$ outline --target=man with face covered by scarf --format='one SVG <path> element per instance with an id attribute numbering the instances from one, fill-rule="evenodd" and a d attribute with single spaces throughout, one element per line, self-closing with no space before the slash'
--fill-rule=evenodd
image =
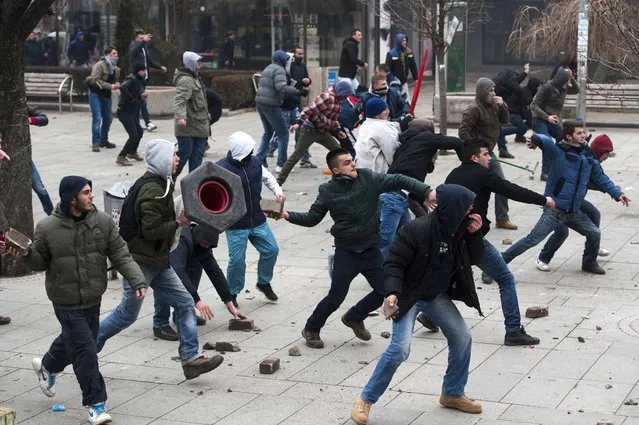
<path id="1" fill-rule="evenodd" d="M 116 148 L 115 144 L 109 142 L 108 137 L 109 131 L 112 121 L 112 90 L 119 90 L 120 86 L 119 80 L 120 76 L 120 69 L 117 65 L 118 59 L 118 52 L 112 45 L 105 49 L 105 54 L 97 63 L 93 65 L 90 77 L 86 79 L 86 84 L 89 90 L 89 103 L 92 115 L 92 150 L 99 153 L 100 148 Z"/>
<path id="2" fill-rule="evenodd" d="M 381 356 L 373 374 L 357 399 L 352 410 L 352 420 L 359 425 L 367 425 L 370 407 L 382 396 L 402 362 L 408 359 L 415 320 L 419 312 L 425 312 L 436 320 L 447 340 L 448 346 L 448 367 L 445 374 L 439 404 L 468 413 L 482 413 L 482 407 L 480 403 L 467 397 L 464 391 L 468 379 L 472 340 L 469 328 L 452 300 L 460 300 L 483 316 L 474 284 L 471 265 L 480 263 L 483 253 L 481 228 L 482 220 L 478 214 L 470 214 L 475 197 L 473 191 L 457 185 L 439 185 L 436 190 L 437 207 L 433 213 L 416 219 L 403 227 L 384 264 L 386 307 L 398 309 L 392 314 L 393 324 L 392 338 L 389 347 Z"/>
<path id="3" fill-rule="evenodd" d="M 487 143 L 490 149 L 491 158 L 497 159 L 493 152 L 501 134 L 501 126 L 509 123 L 509 115 L 508 106 L 501 97 L 495 95 L 495 83 L 487 78 L 479 78 L 476 85 L 476 96 L 475 103 L 467 108 L 463 113 L 461 125 L 459 129 L 459 137 L 466 143 L 477 141 L 482 141 Z M 508 199 L 500 195 L 496 195 L 495 202 L 496 227 L 511 230 L 517 230 L 517 226 L 510 221 L 508 213 Z M 499 161 L 493 159 L 490 163 L 490 169 L 501 178 L 505 177 Z"/>

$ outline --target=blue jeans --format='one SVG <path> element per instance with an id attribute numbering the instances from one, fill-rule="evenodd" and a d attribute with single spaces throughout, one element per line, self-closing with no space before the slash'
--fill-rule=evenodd
<path id="1" fill-rule="evenodd" d="M 207 138 L 202 138 L 179 136 L 177 137 L 178 143 L 178 147 L 177 154 L 179 158 L 179 162 L 176 175 L 179 175 L 188 161 L 189 167 L 189 172 L 193 171 L 202 164 L 207 142 Z"/>
<path id="2" fill-rule="evenodd" d="M 379 198 L 380 205 L 380 241 L 379 248 L 384 258 L 387 257 L 390 247 L 395 238 L 398 229 L 404 224 L 410 221 L 410 217 L 408 203 L 407 195 L 400 192 L 391 192 L 381 194 Z"/>
<path id="3" fill-rule="evenodd" d="M 263 125 L 264 131 L 256 156 L 261 161 L 265 163 L 269 148 L 271 139 L 274 135 L 276 137 L 279 149 L 277 162 L 277 166 L 283 167 L 287 159 L 287 154 L 289 135 L 287 122 L 284 117 L 280 108 L 268 109 L 263 109 L 258 107 L 257 110 Z"/>
<path id="4" fill-rule="evenodd" d="M 174 314 L 176 318 L 177 331 L 180 339 L 178 351 L 183 365 L 199 358 L 198 337 L 195 312 L 193 306 L 193 299 L 172 268 L 155 268 L 139 265 L 156 296 L 174 308 Z M 127 280 L 123 278 L 123 289 L 121 302 L 100 324 L 97 342 L 98 352 L 102 350 L 106 341 L 134 323 L 138 316 L 143 301 L 136 298 L 135 290 Z"/>
<path id="5" fill-rule="evenodd" d="M 479 268 L 495 280 L 497 281 L 499 287 L 502 311 L 504 316 L 504 320 L 506 332 L 518 331 L 521 327 L 521 319 L 516 288 L 516 282 L 514 276 L 499 252 L 488 240 L 484 238 L 484 256 Z"/>
<path id="6" fill-rule="evenodd" d="M 563 133 L 562 129 L 561 124 L 552 124 L 546 121 L 535 119 L 533 121 L 533 129 L 535 133 L 539 134 L 543 134 L 550 137 L 554 138 L 556 142 L 560 141 L 563 137 Z M 546 174 L 550 171 L 548 161 L 545 160 L 542 153 L 542 173 Z"/>
<path id="7" fill-rule="evenodd" d="M 113 118 L 112 113 L 112 101 L 111 97 L 105 97 L 93 92 L 89 92 L 89 104 L 92 115 L 92 144 L 96 145 L 100 143 L 107 143 L 109 131 Z"/>
<path id="8" fill-rule="evenodd" d="M 515 134 L 523 136 L 526 132 L 528 128 L 523 118 L 518 114 L 510 113 L 510 126 L 506 126 L 501 128 L 500 136 L 498 144 L 499 151 L 506 150 L 506 146 L 507 142 L 504 136 Z"/>
<path id="9" fill-rule="evenodd" d="M 297 123 L 300 117 L 300 113 L 299 108 L 296 108 L 292 110 L 282 110 L 282 114 L 286 123 L 291 126 Z M 270 142 L 269 150 L 269 154 L 275 152 L 279 147 L 277 138 L 274 134 Z M 307 149 L 302 155 L 301 159 L 301 163 L 310 163 L 310 154 Z M 299 126 L 295 131 L 295 147 L 297 147 L 300 131 Z"/>
<path id="10" fill-rule="evenodd" d="M 549 264 L 556 252 L 567 238 L 569 234 L 568 226 L 562 225 L 555 229 L 555 230 L 544 246 L 539 256 L 539 260 L 547 264 Z M 601 213 L 593 204 L 586 200 L 584 200 L 580 209 L 593 223 L 595 226 L 600 227 Z"/>
<path id="11" fill-rule="evenodd" d="M 443 395 L 456 396 L 463 396 L 468 377 L 472 343 L 471 333 L 463 318 L 448 294 L 443 293 L 428 301 L 420 300 L 398 321 L 393 320 L 392 329 L 392 338 L 389 346 L 381 356 L 371 377 L 362 392 L 361 397 L 367 403 L 376 403 L 388 386 L 395 372 L 403 361 L 407 360 L 409 356 L 413 330 L 416 318 L 419 312 L 423 312 L 433 319 L 440 327 L 448 342 L 448 366 L 443 379 L 442 391 Z"/>
<path id="12" fill-rule="evenodd" d="M 582 264 L 591 264 L 596 263 L 600 244 L 600 230 L 582 211 L 572 212 L 568 212 L 558 208 L 548 209 L 546 208 L 536 225 L 528 235 L 518 241 L 502 254 L 505 261 L 509 263 L 515 258 L 529 249 L 537 245 L 547 237 L 552 232 L 561 226 L 564 225 L 586 237 L 585 249 L 583 255 Z"/>
<path id="13" fill-rule="evenodd" d="M 246 251 L 249 240 L 259 253 L 257 285 L 267 285 L 271 283 L 273 276 L 273 272 L 279 251 L 276 240 L 270 228 L 266 222 L 255 227 L 248 229 L 227 230 L 226 235 L 229 257 L 227 269 L 227 279 L 231 295 L 236 295 L 240 293 L 244 287 L 245 283 L 246 257 Z"/>
<path id="14" fill-rule="evenodd" d="M 32 161 L 32 189 L 37 195 L 42 205 L 44 211 L 47 215 L 51 215 L 54 209 L 51 199 L 46 188 L 43 183 L 38 171 L 34 163 Z"/>

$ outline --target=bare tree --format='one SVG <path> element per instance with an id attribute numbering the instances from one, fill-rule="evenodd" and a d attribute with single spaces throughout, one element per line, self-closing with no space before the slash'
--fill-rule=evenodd
<path id="1" fill-rule="evenodd" d="M 588 60 L 606 68 L 621 72 L 634 78 L 639 78 L 639 29 L 636 24 L 639 20 L 639 8 L 634 0 L 588 0 L 589 14 Z M 529 6 L 522 6 L 517 13 L 513 29 L 508 42 L 508 48 L 513 54 L 532 59 L 539 55 L 550 56 L 564 55 L 569 59 L 577 59 L 577 36 L 579 0 L 551 0 L 544 10 Z"/>
<path id="2" fill-rule="evenodd" d="M 50 11 L 56 0 L 0 0 L 0 84 L 0 134 L 2 134 L 2 148 L 11 156 L 11 162 L 0 167 L 0 199 L 4 204 L 6 216 L 11 226 L 29 236 L 33 236 L 33 217 L 31 193 L 31 143 L 27 117 L 27 107 L 24 82 L 24 44 L 27 37 L 38 24 L 42 17 Z M 24 274 L 28 271 L 18 262 L 13 261 L 7 256 L 2 259 L 2 275 L 15 276 Z"/>
<path id="3" fill-rule="evenodd" d="M 429 53 L 434 55 L 440 67 L 436 70 L 438 74 L 439 100 L 439 126 L 442 134 L 447 134 L 447 114 L 446 103 L 447 91 L 445 61 L 445 56 L 448 48 L 446 23 L 454 8 L 460 7 L 460 1 L 444 0 L 388 0 L 386 9 L 395 25 L 417 32 L 423 38 L 431 40 L 433 51 Z M 486 8 L 483 0 L 470 0 L 466 2 L 467 11 L 466 32 L 474 24 L 487 20 Z M 359 0 L 375 10 L 379 10 L 379 0 Z"/>

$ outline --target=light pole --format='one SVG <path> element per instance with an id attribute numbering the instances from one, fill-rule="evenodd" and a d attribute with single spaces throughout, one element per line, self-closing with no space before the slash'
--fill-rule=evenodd
<path id="1" fill-rule="evenodd" d="M 578 83 L 579 90 L 577 102 L 576 115 L 577 121 L 586 122 L 586 105 L 587 87 L 588 43 L 589 28 L 588 13 L 588 0 L 579 0 L 578 28 L 577 41 Z"/>

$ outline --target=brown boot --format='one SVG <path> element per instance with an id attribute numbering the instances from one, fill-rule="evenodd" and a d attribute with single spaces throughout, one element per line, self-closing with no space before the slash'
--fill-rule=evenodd
<path id="1" fill-rule="evenodd" d="M 480 403 L 464 395 L 460 396 L 451 396 L 442 394 L 439 401 L 442 406 L 450 408 L 455 409 L 468 413 L 473 413 L 477 414 L 482 413 L 482 407 Z"/>
<path id="2" fill-rule="evenodd" d="M 125 157 L 128 159 L 134 160 L 137 161 L 142 161 L 144 160 L 137 152 L 133 154 L 129 154 Z"/>
<path id="3" fill-rule="evenodd" d="M 496 227 L 499 228 L 509 230 L 517 230 L 518 226 L 514 224 L 509 220 L 504 220 L 500 221 L 496 221 Z"/>
<path id="4" fill-rule="evenodd" d="M 309 331 L 303 328 L 302 335 L 306 341 L 306 345 L 311 348 L 319 349 L 324 348 L 324 342 L 321 340 L 319 332 Z"/>
<path id="5" fill-rule="evenodd" d="M 358 322 L 347 319 L 346 314 L 342 316 L 341 320 L 344 325 L 352 329 L 356 337 L 364 341 L 368 341 L 371 339 L 371 335 L 369 331 L 365 327 L 363 322 Z"/>
<path id="6" fill-rule="evenodd" d="M 201 356 L 195 360 L 183 365 L 182 365 L 184 374 L 187 380 L 196 378 L 202 374 L 207 373 L 218 367 L 223 362 L 224 358 L 220 355 L 214 355 L 213 357 L 209 358 Z"/>
<path id="7" fill-rule="evenodd" d="M 125 166 L 132 166 L 133 164 L 129 162 L 125 156 L 118 156 L 116 160 L 116 162 L 118 165 Z"/>
<path id="8" fill-rule="evenodd" d="M 352 409 L 351 419 L 358 425 L 368 425 L 369 412 L 372 404 L 365 402 L 359 395 L 356 400 Z"/>

